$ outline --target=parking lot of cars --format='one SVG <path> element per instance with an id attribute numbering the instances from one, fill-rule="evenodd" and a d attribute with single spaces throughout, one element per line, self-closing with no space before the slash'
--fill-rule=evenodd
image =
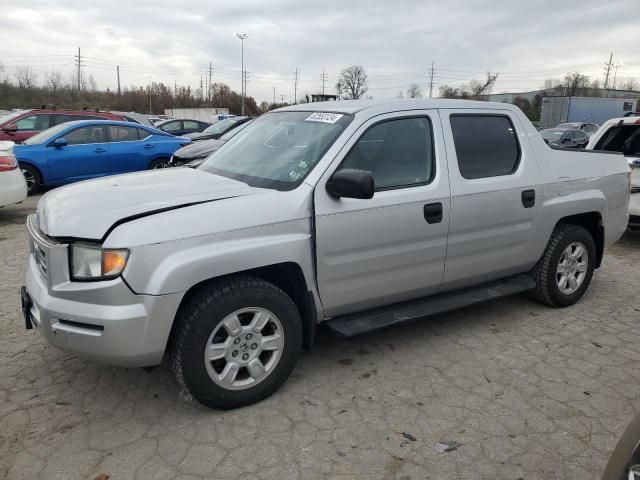
<path id="1" fill-rule="evenodd" d="M 121 369 L 86 361 L 52 348 L 35 332 L 25 332 L 18 295 L 27 256 L 25 222 L 40 196 L 36 196 L 19 205 L 0 209 L 0 418 L 0 477 L 10 479 L 93 479 L 104 473 L 112 479 L 215 478 L 283 478 L 326 479 L 378 478 L 403 479 L 441 478 L 581 479 L 598 478 L 618 438 L 637 410 L 640 352 L 637 322 L 640 309 L 640 235 L 629 232 L 606 252 L 603 264 L 582 302 L 568 309 L 551 309 L 522 296 L 502 299 L 380 333 L 346 341 L 320 330 L 316 349 L 305 355 L 282 390 L 259 404 L 228 412 L 215 412 L 183 397 L 166 363 L 150 372 L 139 369 Z M 437 442 L 457 442 L 457 449 L 441 454 L 433 449 Z"/>

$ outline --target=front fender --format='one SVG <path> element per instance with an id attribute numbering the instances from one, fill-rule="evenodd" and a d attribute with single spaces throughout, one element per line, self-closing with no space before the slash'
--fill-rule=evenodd
<path id="1" fill-rule="evenodd" d="M 310 226 L 310 219 L 299 219 L 287 222 L 238 230 L 152 245 L 139 246 L 132 249 L 129 263 L 123 274 L 126 281 L 135 292 L 141 294 L 160 295 L 187 291 L 193 286 L 206 280 L 252 269 L 282 263 L 293 262 L 300 266 L 308 286 L 315 285 L 313 271 Z"/>

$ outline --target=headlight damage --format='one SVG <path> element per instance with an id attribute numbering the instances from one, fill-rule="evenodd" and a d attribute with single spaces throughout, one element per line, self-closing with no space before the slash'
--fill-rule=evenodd
<path id="1" fill-rule="evenodd" d="M 110 279 L 119 276 L 125 268 L 129 254 L 129 251 L 125 249 L 103 249 L 100 245 L 84 244 L 73 244 L 70 248 L 70 260 L 71 278 L 75 280 L 87 280 Z"/>

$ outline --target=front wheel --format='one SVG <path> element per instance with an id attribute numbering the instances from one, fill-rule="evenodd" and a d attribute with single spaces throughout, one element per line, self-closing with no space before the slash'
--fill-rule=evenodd
<path id="1" fill-rule="evenodd" d="M 589 285 L 593 275 L 596 259 L 596 249 L 593 237 L 587 230 L 579 226 L 568 224 L 559 224 L 554 230 L 545 251 L 533 270 L 536 286 L 534 293 L 535 298 L 542 302 L 555 307 L 566 307 L 574 304 L 582 297 Z"/>
<path id="2" fill-rule="evenodd" d="M 176 318 L 171 354 L 174 373 L 179 383 L 184 387 L 202 404 L 217 409 L 230 409 L 254 403 L 263 399 L 275 392 L 289 376 L 302 352 L 302 325 L 297 307 L 287 294 L 274 285 L 259 278 L 243 276 L 219 281 L 199 288 L 182 306 Z"/>

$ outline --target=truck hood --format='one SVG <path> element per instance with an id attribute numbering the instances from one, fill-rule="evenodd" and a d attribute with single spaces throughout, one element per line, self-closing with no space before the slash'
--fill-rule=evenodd
<path id="1" fill-rule="evenodd" d="M 241 182 L 198 170 L 183 168 L 171 168 L 114 176 L 81 182 L 49 191 L 40 199 L 37 210 L 39 228 L 49 237 L 103 240 L 113 227 L 126 221 L 164 211 L 186 207 L 196 204 L 221 200 L 264 192 L 263 189 L 251 187 Z"/>

